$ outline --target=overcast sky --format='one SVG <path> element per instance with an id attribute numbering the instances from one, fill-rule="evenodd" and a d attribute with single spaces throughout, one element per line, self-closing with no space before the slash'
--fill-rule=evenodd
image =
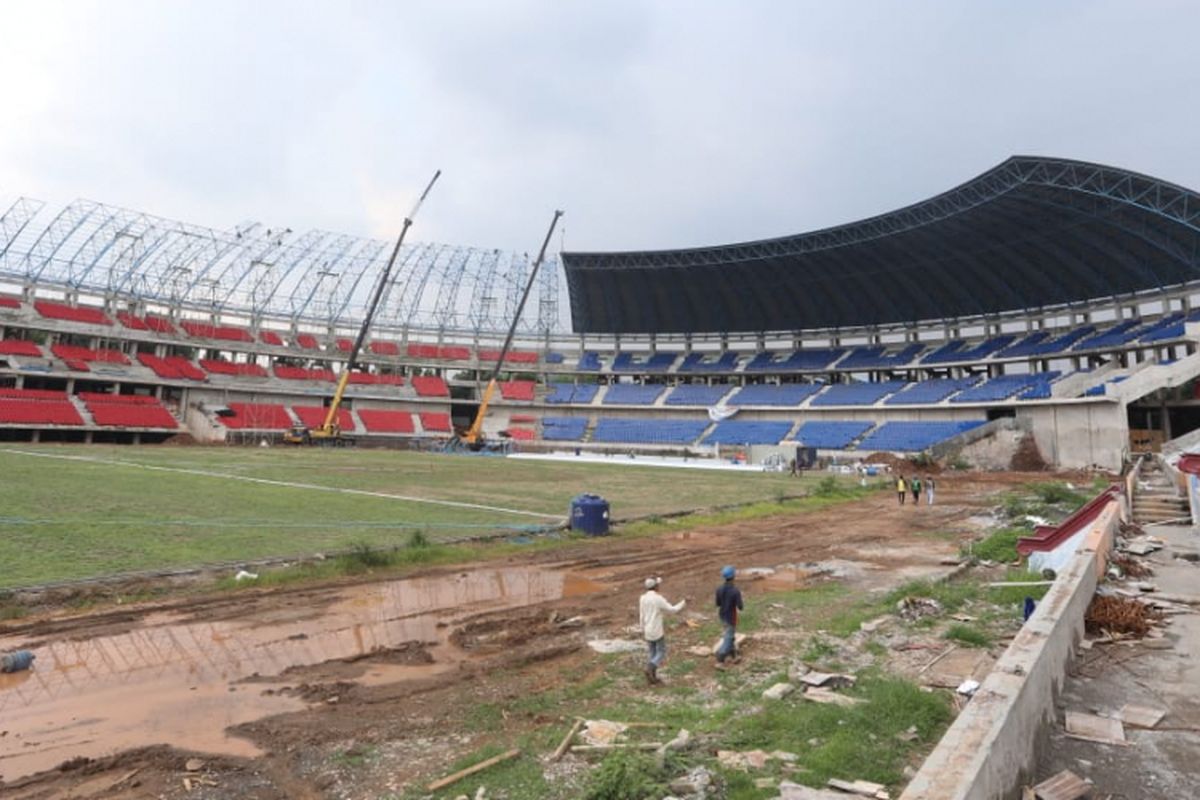
<path id="1" fill-rule="evenodd" d="M 556 206 L 565 209 L 565 249 L 620 249 L 691 246 L 790 234 L 849 221 L 907 204 L 958 184 L 1015 153 L 1054 155 L 1111 163 L 1200 189 L 1196 139 L 1200 114 L 1195 58 L 1200 4 L 1185 2 L 975 2 L 708 2 L 528 1 L 334 2 L 0 0 L 0 199 L 26 194 L 58 205 L 80 196 L 223 229 L 249 218 L 277 225 L 390 237 L 435 167 L 445 172 L 412 238 L 534 251 Z"/>

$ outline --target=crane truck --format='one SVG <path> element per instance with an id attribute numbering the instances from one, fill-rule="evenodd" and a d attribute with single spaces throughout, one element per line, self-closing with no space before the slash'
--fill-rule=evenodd
<path id="1" fill-rule="evenodd" d="M 514 338 L 518 324 L 544 258 L 556 225 L 563 214 L 562 210 L 556 210 L 531 271 L 503 344 L 484 390 L 475 416 L 470 426 L 457 435 L 457 445 L 476 452 L 485 448 L 485 441 L 482 428 L 489 405 L 498 387 L 498 378 Z"/>
<path id="2" fill-rule="evenodd" d="M 346 364 L 340 375 L 323 423 L 318 429 L 300 425 L 296 426 L 284 434 L 283 441 L 289 444 L 310 444 L 342 446 L 353 442 L 341 429 L 339 421 L 339 411 L 353 370 L 358 364 L 358 358 L 365 343 L 372 322 L 381 300 L 388 287 L 391 273 L 399 254 L 406 235 L 416 215 L 441 173 L 438 169 L 405 219 L 394 248 L 375 288 L 359 331 L 350 351 Z"/>

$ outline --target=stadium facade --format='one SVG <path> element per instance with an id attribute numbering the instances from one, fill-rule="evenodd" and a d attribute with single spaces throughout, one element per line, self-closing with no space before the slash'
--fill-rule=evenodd
<path id="1" fill-rule="evenodd" d="M 1200 326 L 1200 196 L 1181 187 L 1129 171 L 1063 159 L 1016 157 L 932 199 L 863 221 L 798 236 L 687 250 L 562 254 L 541 273 L 508 364 L 511 374 L 484 430 L 531 447 L 673 450 L 748 445 L 763 453 L 803 444 L 850 461 L 880 451 L 905 453 L 961 447 L 983 462 L 1027 432 L 1053 465 L 1117 467 L 1126 454 L 1200 427 L 1200 406 L 1194 400 Z M 388 250 L 388 242 L 245 223 L 220 231 L 82 200 L 52 213 L 36 201 L 20 197 L 0 217 L 0 438 L 14 440 L 152 441 L 185 432 L 201 440 L 258 440 L 320 416 Z M 404 248 L 360 374 L 354 376 L 343 426 L 368 440 L 405 444 L 439 439 L 471 415 L 531 267 L 528 255 L 452 245 L 416 244 Z"/>

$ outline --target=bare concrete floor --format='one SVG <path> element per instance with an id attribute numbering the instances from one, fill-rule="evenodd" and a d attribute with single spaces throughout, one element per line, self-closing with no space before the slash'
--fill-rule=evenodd
<path id="1" fill-rule="evenodd" d="M 1055 711 L 1055 723 L 1040 757 L 1035 780 L 1041 781 L 1067 768 L 1096 786 L 1092 796 L 1100 800 L 1150 800 L 1200 797 L 1200 606 L 1195 613 L 1174 616 L 1166 629 L 1169 646 L 1158 649 L 1142 644 L 1097 646 L 1080 652 L 1071 668 Z M 1188 526 L 1156 526 L 1146 531 L 1167 540 L 1168 546 L 1145 559 L 1156 570 L 1151 580 L 1161 592 L 1200 595 L 1200 565 L 1175 556 L 1200 549 L 1200 534 Z M 1094 743 L 1066 736 L 1063 717 L 1068 709 L 1113 717 L 1127 703 L 1166 710 L 1166 716 L 1151 730 L 1126 727 L 1127 746 Z"/>

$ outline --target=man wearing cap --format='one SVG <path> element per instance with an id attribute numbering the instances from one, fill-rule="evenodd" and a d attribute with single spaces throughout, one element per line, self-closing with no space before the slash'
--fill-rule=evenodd
<path id="1" fill-rule="evenodd" d="M 677 613 L 685 607 L 686 599 L 674 605 L 670 604 L 656 589 L 662 583 L 662 578 L 648 578 L 643 582 L 646 589 L 639 601 L 640 623 L 649 651 L 647 664 L 644 671 L 650 684 L 661 683 L 656 671 L 665 659 L 666 651 L 663 617 L 664 613 Z"/>
<path id="2" fill-rule="evenodd" d="M 719 617 L 724 626 L 723 638 L 716 655 L 718 664 L 724 664 L 727 658 L 735 662 L 739 659 L 736 650 L 736 629 L 739 611 L 744 608 L 742 596 L 734 581 L 737 572 L 733 566 L 725 566 L 721 572 L 724 582 L 716 591 L 716 605 L 719 610 Z"/>

